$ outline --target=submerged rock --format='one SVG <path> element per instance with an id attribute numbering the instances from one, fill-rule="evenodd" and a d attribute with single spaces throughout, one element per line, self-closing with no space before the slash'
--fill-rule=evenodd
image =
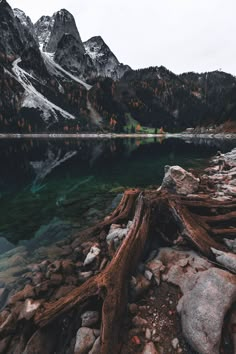
<path id="1" fill-rule="evenodd" d="M 185 195 L 195 193 L 198 191 L 199 187 L 200 180 L 193 175 L 193 174 L 188 172 L 179 166 L 166 166 L 165 169 L 165 175 L 161 187 L 175 193 Z"/>

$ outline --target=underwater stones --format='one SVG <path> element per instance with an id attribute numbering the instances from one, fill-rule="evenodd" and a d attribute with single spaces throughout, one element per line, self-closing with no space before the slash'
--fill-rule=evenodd
<path id="1" fill-rule="evenodd" d="M 161 187 L 170 191 L 178 194 L 185 195 L 192 194 L 198 191 L 199 187 L 200 180 L 193 175 L 193 174 L 188 172 L 179 166 L 166 166 L 165 169 L 165 175 Z"/>

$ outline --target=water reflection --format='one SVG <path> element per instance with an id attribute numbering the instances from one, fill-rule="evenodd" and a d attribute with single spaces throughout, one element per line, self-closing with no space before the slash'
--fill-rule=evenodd
<path id="1" fill-rule="evenodd" d="M 16 244 L 20 241 L 34 239 L 50 243 L 54 238 L 47 233 L 42 237 L 42 231 L 50 225 L 49 231 L 54 229 L 56 219 L 56 225 L 70 225 L 71 228 L 84 227 L 103 217 L 115 205 L 124 189 L 130 187 L 145 187 L 150 186 L 157 187 L 162 181 L 165 165 L 178 164 L 186 168 L 203 166 L 209 157 L 215 154 L 219 148 L 223 151 L 228 151 L 235 147 L 235 141 L 199 140 L 184 141 L 175 139 L 160 140 L 152 139 L 82 140 L 0 140 L 0 236 L 12 243 Z"/>

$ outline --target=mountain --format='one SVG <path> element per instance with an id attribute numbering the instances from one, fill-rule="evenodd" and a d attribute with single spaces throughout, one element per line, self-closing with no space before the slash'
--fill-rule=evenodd
<path id="1" fill-rule="evenodd" d="M 83 43 L 72 14 L 63 9 L 50 16 L 43 16 L 33 25 L 31 19 L 20 9 L 12 9 L 5 0 L 0 1 L 0 132 L 62 132 L 95 131 L 112 132 L 133 131 L 137 128 L 147 132 L 161 127 L 170 132 L 176 132 L 191 127 L 213 127 L 217 126 L 236 131 L 236 77 L 219 71 L 199 74 L 191 73 L 176 75 L 164 67 L 152 67 L 133 71 L 129 66 L 121 64 L 101 37 L 96 36 Z"/>
<path id="2" fill-rule="evenodd" d="M 180 75 L 176 75 L 163 67 L 151 67 L 149 68 L 126 72 L 120 81 L 115 82 L 109 79 L 100 80 L 98 84 L 93 87 L 90 93 L 92 103 L 103 117 L 107 125 L 115 121 L 115 130 L 135 131 L 135 128 L 140 125 L 149 128 L 164 128 L 164 130 L 172 132 L 178 132 L 190 127 L 204 127 L 220 125 L 230 121 L 230 129 L 236 130 L 236 77 L 222 72 L 217 72 L 198 74 L 191 73 Z"/>
<path id="3" fill-rule="evenodd" d="M 104 41 L 100 36 L 95 36 L 97 37 L 93 37 L 84 43 L 85 50 L 91 59 L 93 64 L 97 71 L 97 75 L 103 77 L 108 77 L 114 80 L 118 80 L 122 78 L 125 73 L 132 69 L 127 65 L 121 64 L 113 53 Z"/>

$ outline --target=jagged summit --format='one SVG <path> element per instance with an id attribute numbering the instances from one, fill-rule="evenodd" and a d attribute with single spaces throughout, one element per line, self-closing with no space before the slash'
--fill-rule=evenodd
<path id="1" fill-rule="evenodd" d="M 40 46 L 43 51 L 52 53 L 56 52 L 58 44 L 65 33 L 73 35 L 78 42 L 80 47 L 80 51 L 84 53 L 84 48 L 73 16 L 68 10 L 62 9 L 54 13 L 52 17 L 48 16 L 43 16 L 37 21 L 35 25 L 35 29 L 38 39 Z"/>
<path id="2" fill-rule="evenodd" d="M 99 76 L 106 77 L 110 77 L 116 80 L 122 77 L 126 71 L 131 70 L 129 66 L 124 65 L 120 63 L 117 58 L 102 38 L 101 36 L 94 36 L 84 43 L 85 50 L 93 62 L 93 63 L 97 70 Z"/>

